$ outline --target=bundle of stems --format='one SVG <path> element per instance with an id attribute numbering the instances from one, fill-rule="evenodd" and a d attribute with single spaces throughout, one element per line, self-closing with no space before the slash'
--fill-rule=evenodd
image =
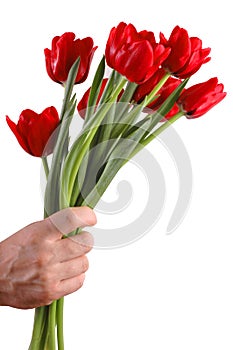
<path id="1" fill-rule="evenodd" d="M 105 57 L 103 57 L 96 71 L 91 89 L 82 129 L 77 135 L 75 141 L 70 145 L 70 133 L 71 123 L 76 111 L 77 101 L 74 91 L 74 85 L 80 62 L 79 57 L 75 62 L 70 70 L 64 93 L 63 103 L 60 115 L 60 124 L 52 138 L 56 139 L 52 158 L 49 165 L 47 157 L 42 157 L 42 160 L 47 181 L 44 199 L 44 216 L 46 217 L 61 209 L 72 206 L 81 206 L 85 205 L 94 208 L 118 171 L 150 142 L 184 114 L 179 112 L 168 120 L 164 118 L 177 100 L 189 79 L 186 79 L 176 88 L 157 111 L 153 113 L 146 113 L 145 107 L 155 99 L 156 94 L 171 75 L 167 72 L 147 97 L 140 104 L 134 104 L 132 100 L 137 84 L 131 82 L 117 72 L 113 70 L 99 102 L 97 102 L 105 70 Z M 63 311 L 64 297 L 49 305 L 37 308 L 35 312 L 33 332 L 29 350 L 64 350 L 63 323 Z M 79 229 L 67 235 L 71 236 L 79 233 Z"/>

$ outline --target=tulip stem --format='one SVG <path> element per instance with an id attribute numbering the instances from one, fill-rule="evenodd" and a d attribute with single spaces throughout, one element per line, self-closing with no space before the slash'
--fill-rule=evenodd
<path id="1" fill-rule="evenodd" d="M 74 202 L 75 203 L 79 194 L 75 192 L 79 189 L 74 189 L 75 180 L 80 167 L 82 161 L 88 151 L 90 145 L 104 118 L 112 106 L 112 104 L 116 102 L 117 97 L 124 86 L 126 82 L 126 79 L 122 77 L 118 84 L 112 92 L 111 96 L 108 102 L 101 105 L 99 109 L 95 112 L 95 117 L 90 119 L 83 130 L 82 133 L 76 140 L 73 144 L 65 161 L 62 174 L 60 194 L 60 203 L 62 208 L 72 205 L 71 200 L 72 192 L 75 191 Z"/>
<path id="2" fill-rule="evenodd" d="M 49 304 L 48 319 L 48 340 L 49 350 L 55 350 L 56 346 L 55 336 L 56 320 L 56 309 L 57 301 L 53 301 L 53 302 L 50 306 Z"/>
<path id="3" fill-rule="evenodd" d="M 58 350 L 64 350 L 64 342 L 63 325 L 63 313 L 64 301 L 64 297 L 58 300 L 57 301 L 57 312 L 56 316 L 57 318 L 57 334 Z"/>
<path id="4" fill-rule="evenodd" d="M 44 169 L 45 174 L 46 176 L 46 180 L 48 177 L 49 173 L 49 169 L 48 162 L 46 157 L 42 157 L 42 162 Z"/>
<path id="5" fill-rule="evenodd" d="M 147 97 L 147 105 L 151 103 L 155 98 L 157 93 L 165 83 L 167 81 L 171 74 L 169 73 L 165 73 L 165 74 L 162 78 L 150 93 Z"/>
<path id="6" fill-rule="evenodd" d="M 120 122 L 124 115 L 126 114 L 130 107 L 130 103 L 132 100 L 133 95 L 138 85 L 135 83 L 130 82 L 128 81 L 124 92 L 121 97 L 119 101 L 120 102 L 116 104 L 116 108 L 114 120 L 114 123 Z"/>
<path id="7" fill-rule="evenodd" d="M 142 141 L 141 144 L 144 147 L 154 139 L 165 130 L 172 124 L 177 120 L 184 115 L 184 112 L 181 111 L 179 112 L 171 118 L 165 122 L 158 128 Z"/>
<path id="8" fill-rule="evenodd" d="M 46 327 L 47 311 L 46 306 L 42 306 L 44 307 L 40 307 L 35 310 L 34 321 L 33 332 L 31 342 L 29 349 L 30 350 L 40 350 L 41 348 L 41 344 L 44 343 L 45 343 L 45 339 L 44 328 Z"/>

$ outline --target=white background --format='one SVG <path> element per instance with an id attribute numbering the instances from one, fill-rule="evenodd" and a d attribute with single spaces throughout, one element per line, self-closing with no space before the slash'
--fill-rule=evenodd
<path id="1" fill-rule="evenodd" d="M 107 349 L 185 350 L 208 349 L 220 349 L 229 350 L 233 348 L 233 298 L 232 269 L 233 263 L 232 244 L 232 125 L 232 18 L 229 0 L 219 2 L 197 0 L 191 3 L 183 0 L 158 2 L 147 0 L 140 2 L 119 0 L 115 2 L 95 1 L 9 1 L 0 4 L 0 26 L 1 44 L 0 67 L 0 143 L 1 165 L 0 198 L 1 202 L 0 241 L 29 223 L 42 218 L 43 208 L 40 189 L 40 160 L 29 156 L 20 148 L 5 122 L 5 115 L 9 115 L 16 122 L 22 109 L 31 108 L 38 112 L 51 105 L 61 108 L 62 88 L 48 78 L 45 71 L 43 48 L 49 47 L 53 36 L 62 34 L 66 31 L 74 31 L 78 37 L 92 36 L 99 48 L 94 60 L 90 76 L 103 52 L 105 43 L 110 29 L 121 21 L 131 22 L 140 30 L 145 29 L 154 31 L 157 39 L 161 30 L 167 37 L 176 24 L 188 29 L 190 35 L 202 37 L 204 47 L 212 47 L 211 62 L 204 66 L 192 79 L 192 83 L 204 81 L 216 75 L 224 84 L 228 95 L 224 101 L 200 119 L 188 121 L 184 119 L 177 122 L 176 129 L 185 144 L 192 163 L 194 181 L 192 201 L 184 221 L 172 235 L 165 235 L 166 227 L 174 205 L 178 189 L 177 175 L 172 161 L 166 166 L 167 200 L 163 214 L 156 226 L 142 239 L 123 248 L 105 251 L 95 249 L 89 254 L 90 266 L 84 287 L 78 292 L 66 298 L 65 321 L 66 350 L 102 348 Z M 29 343 L 33 318 L 33 310 L 24 311 L 4 307 L 0 308 L 0 350 L 26 350 Z M 80 96 L 90 83 L 89 78 L 79 90 Z"/>

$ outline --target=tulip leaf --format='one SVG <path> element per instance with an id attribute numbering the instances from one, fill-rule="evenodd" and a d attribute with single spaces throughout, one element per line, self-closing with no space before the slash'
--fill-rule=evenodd
<path id="1" fill-rule="evenodd" d="M 79 56 L 72 66 L 69 72 L 65 88 L 63 103 L 60 116 L 60 127 L 58 135 L 57 140 L 53 153 L 52 161 L 50 171 L 48 177 L 45 194 L 45 211 L 48 216 L 59 209 L 60 176 L 63 159 L 65 158 L 67 151 L 68 147 L 69 127 L 76 108 L 76 103 L 77 103 L 75 95 L 71 98 L 73 88 L 78 71 L 80 62 L 80 58 Z"/>
<path id="2" fill-rule="evenodd" d="M 79 56 L 72 66 L 69 72 L 67 80 L 65 87 L 65 91 L 64 96 L 63 103 L 61 111 L 61 115 L 60 117 L 62 121 L 64 115 L 67 108 L 67 104 L 70 100 L 75 82 L 75 81 L 78 71 L 80 63 L 80 58 Z"/>
<path id="3" fill-rule="evenodd" d="M 122 102 L 131 102 L 132 98 L 133 95 L 138 85 L 138 84 L 128 81 L 128 82 L 124 91 L 124 92 L 121 97 L 119 101 Z"/>
<path id="4" fill-rule="evenodd" d="M 121 136 L 124 131 L 140 114 L 143 106 L 139 105 L 135 105 L 133 109 L 127 114 L 121 124 L 119 123 L 115 123 L 114 116 L 116 107 L 125 106 L 125 103 L 119 103 L 115 102 L 112 106 L 106 115 L 98 129 L 92 143 L 90 147 L 91 151 L 89 154 L 86 154 L 80 166 L 75 182 L 78 182 L 74 186 L 72 194 L 71 201 L 70 205 L 77 205 L 77 200 L 80 188 L 80 184 L 84 184 L 84 167 L 87 167 L 87 162 L 88 164 L 88 170 L 92 177 L 96 170 L 100 168 L 102 172 L 104 169 L 103 165 L 107 162 L 110 155 L 113 151 L 116 146 L 120 147 L 119 146 Z M 82 191 L 82 196 L 84 192 L 84 198 L 90 191 L 90 181 L 86 182 Z M 91 148 L 93 143 L 93 149 Z"/>
<path id="5" fill-rule="evenodd" d="M 114 88 L 116 72 L 117 71 L 113 70 L 104 89 L 104 90 L 100 99 L 99 106 L 107 102 L 109 99 L 111 95 L 112 91 Z"/>
<path id="6" fill-rule="evenodd" d="M 127 135 L 127 130 L 131 128 L 133 124 L 138 118 L 142 112 L 146 104 L 146 102 L 144 102 L 145 104 L 134 105 L 134 106 L 131 105 L 132 108 L 131 109 L 128 113 L 124 113 L 124 115 L 121 120 L 117 123 L 114 123 L 114 128 L 112 128 L 112 130 L 111 137 L 114 138 L 118 137 L 119 135 L 123 135 L 123 137 L 126 137 Z M 124 104 L 119 103 L 119 107 Z"/>
<path id="7" fill-rule="evenodd" d="M 174 105 L 187 83 L 189 79 L 190 78 L 187 78 L 172 92 L 157 111 L 151 114 L 149 114 L 142 120 L 137 123 L 128 130 L 126 136 L 131 134 L 133 132 L 138 128 L 143 127 L 144 124 L 147 123 L 147 120 L 151 120 L 150 128 L 145 133 L 144 137 L 148 136 L 148 133 L 153 131 L 154 127 L 162 120 L 171 109 Z"/>
<path id="8" fill-rule="evenodd" d="M 94 77 L 90 92 L 89 98 L 88 101 L 88 107 L 86 111 L 85 119 L 85 123 L 87 122 L 93 113 L 98 97 L 103 79 L 104 74 L 105 70 L 105 57 L 104 55 L 100 62 Z"/>
<path id="9" fill-rule="evenodd" d="M 61 183 L 63 184 L 61 189 L 63 197 L 63 204 L 68 206 L 71 198 L 75 181 L 79 168 L 84 157 L 89 150 L 90 145 L 98 130 L 103 120 L 110 109 L 115 100 L 125 84 L 126 79 L 122 77 L 122 78 L 111 94 L 111 97 L 108 103 L 101 105 L 99 109 L 95 112 L 93 116 L 85 126 L 82 131 L 81 135 L 75 140 L 68 154 L 64 164 Z"/>
<path id="10" fill-rule="evenodd" d="M 115 147 L 109 154 L 109 158 L 105 167 L 101 175 L 97 180 L 97 183 L 91 192 L 88 194 L 84 192 L 84 197 L 85 197 L 84 201 L 81 205 L 87 205 L 93 208 L 98 202 L 101 197 L 117 173 L 121 168 L 130 158 L 130 156 L 134 149 L 138 147 L 141 139 L 145 131 L 141 128 L 139 128 L 132 133 L 130 138 L 125 139 L 123 138 L 119 138 L 118 143 Z M 93 176 L 97 176 L 97 174 L 93 174 Z"/>
<path id="11" fill-rule="evenodd" d="M 161 119 L 169 112 L 174 105 L 178 98 L 181 93 L 186 85 L 189 79 L 190 78 L 187 78 L 173 91 L 160 107 L 155 114 L 155 116 L 157 115 L 161 115 Z"/>
<path id="12" fill-rule="evenodd" d="M 59 209 L 59 182 L 61 167 L 62 159 L 64 155 L 64 146 L 65 148 L 69 131 L 69 127 L 76 108 L 76 99 L 74 95 L 68 105 L 68 107 L 63 116 L 63 120 L 61 124 L 53 154 L 52 162 L 47 182 L 45 194 L 45 212 L 50 215 Z"/>
<path id="13" fill-rule="evenodd" d="M 189 79 L 187 79 L 182 82 L 166 100 L 162 105 L 157 112 L 152 115 L 148 115 L 145 119 L 139 122 L 131 128 L 130 132 L 127 130 L 127 138 L 124 140 L 121 138 L 115 148 L 111 153 L 106 166 L 96 186 L 85 199 L 84 203 L 93 207 L 95 206 L 102 195 L 105 191 L 112 180 L 121 167 L 125 164 L 143 148 L 148 142 L 143 145 L 143 141 L 153 129 L 156 124 L 167 114 L 174 104 L 187 83 Z M 127 139 L 129 143 L 128 145 L 125 141 Z M 130 146 L 130 141 L 132 143 Z"/>
<path id="14" fill-rule="evenodd" d="M 170 76 L 170 73 L 165 73 L 165 74 L 152 90 L 147 97 L 148 103 L 149 104 L 153 101 L 158 92 L 166 82 Z"/>

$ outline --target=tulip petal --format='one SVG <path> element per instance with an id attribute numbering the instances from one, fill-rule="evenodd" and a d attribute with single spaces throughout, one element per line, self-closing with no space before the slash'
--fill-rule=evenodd
<path id="1" fill-rule="evenodd" d="M 182 93 L 177 103 L 182 106 L 182 108 L 186 113 L 186 117 L 189 119 L 197 118 L 203 115 L 221 101 L 227 95 L 223 90 L 223 84 L 218 84 L 218 80 L 216 77 L 208 80 L 208 81 L 201 83 L 192 86 Z"/>
<path id="2" fill-rule="evenodd" d="M 171 72 L 176 72 L 180 70 L 187 62 L 190 56 L 191 52 L 191 43 L 190 39 L 186 30 L 177 26 L 173 29 L 167 44 L 171 49 L 170 55 L 168 57 L 163 64 L 163 67 L 167 69 Z"/>
<path id="3" fill-rule="evenodd" d="M 143 83 L 151 77 L 159 67 L 164 59 L 165 60 L 169 54 L 170 48 L 166 48 L 161 44 L 157 44 L 155 38 L 154 33 L 149 31 L 144 30 L 139 32 L 137 32 L 136 28 L 131 24 L 126 25 L 123 21 L 116 28 L 114 27 L 111 31 L 107 43 L 105 51 L 106 61 L 109 66 L 123 75 L 131 82 L 139 84 Z"/>
<path id="4" fill-rule="evenodd" d="M 6 115 L 6 119 L 7 123 L 11 130 L 14 134 L 17 140 L 20 145 L 26 152 L 31 154 L 30 152 L 30 148 L 29 148 L 27 143 L 24 139 L 20 134 L 18 131 L 17 125 L 7 116 Z"/>
<path id="5" fill-rule="evenodd" d="M 93 42 L 92 38 L 88 37 L 83 39 L 75 39 L 75 34 L 72 32 L 67 32 L 62 35 L 54 37 L 52 41 L 52 50 L 46 49 L 44 50 L 46 66 L 46 69 L 49 76 L 53 81 L 63 84 L 67 81 L 68 75 L 71 68 L 79 56 L 80 58 L 80 63 L 78 72 L 75 80 L 75 84 L 83 82 L 87 77 L 92 59 L 94 53 L 97 47 L 93 47 Z"/>

